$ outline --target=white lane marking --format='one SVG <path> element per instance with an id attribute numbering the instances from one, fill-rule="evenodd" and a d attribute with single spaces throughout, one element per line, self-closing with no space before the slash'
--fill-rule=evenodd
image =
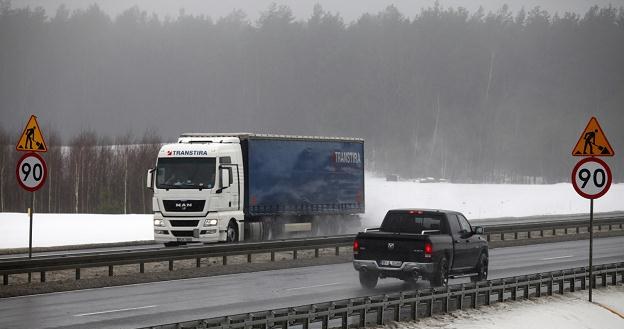
<path id="1" fill-rule="evenodd" d="M 341 282 L 337 282 L 335 283 L 325 284 L 312 286 L 300 287 L 284 289 L 285 291 L 298 290 L 314 288 L 329 286 L 338 285 L 342 284 Z"/>
<path id="2" fill-rule="evenodd" d="M 546 258 L 540 259 L 542 261 L 550 260 L 561 259 L 574 257 L 574 255 L 568 255 L 566 256 L 562 256 Z"/>
<path id="3" fill-rule="evenodd" d="M 73 315 L 76 317 L 89 316 L 94 315 L 105 314 L 109 313 L 122 312 L 136 310 L 152 308 L 159 306 L 157 305 L 148 305 L 150 306 L 146 306 L 131 308 L 119 309 L 115 310 L 111 310 L 96 312 L 80 314 Z"/>

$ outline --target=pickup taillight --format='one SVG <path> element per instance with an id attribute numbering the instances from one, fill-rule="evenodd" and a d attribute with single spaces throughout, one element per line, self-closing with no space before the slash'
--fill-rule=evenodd
<path id="1" fill-rule="evenodd" d="M 432 256 L 433 251 L 432 244 L 428 242 L 426 242 L 424 248 L 424 252 L 425 258 L 431 258 Z"/>
<path id="2" fill-rule="evenodd" d="M 354 240 L 353 246 L 353 250 L 354 254 L 358 254 L 360 249 L 359 242 L 358 240 Z"/>

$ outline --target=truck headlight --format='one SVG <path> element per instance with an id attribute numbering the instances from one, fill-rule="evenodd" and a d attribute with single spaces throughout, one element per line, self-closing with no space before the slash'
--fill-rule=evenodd
<path id="1" fill-rule="evenodd" d="M 206 221 L 205 219 L 204 226 L 216 226 L 218 224 L 218 220 L 216 219 L 207 219 Z"/>
<path id="2" fill-rule="evenodd" d="M 163 227 L 164 225 L 164 220 L 162 219 L 154 219 L 154 226 L 159 227 Z"/>

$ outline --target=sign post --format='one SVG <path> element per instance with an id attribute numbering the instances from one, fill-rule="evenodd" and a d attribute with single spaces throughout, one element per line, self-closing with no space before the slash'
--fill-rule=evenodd
<path id="1" fill-rule="evenodd" d="M 590 236 L 589 243 L 589 301 L 592 302 L 592 292 L 595 282 L 593 274 L 593 216 L 594 200 L 606 194 L 610 187 L 612 180 L 612 174 L 610 169 L 606 162 L 596 157 L 599 156 L 613 156 L 614 152 L 596 118 L 592 117 L 586 127 L 572 151 L 573 156 L 586 156 L 575 165 L 572 171 L 571 181 L 574 188 L 579 195 L 590 200 L 590 218 L 588 231 Z"/>
<path id="2" fill-rule="evenodd" d="M 22 156 L 19 160 L 16 167 L 16 175 L 18 183 L 22 188 L 31 193 L 31 197 L 30 208 L 28 209 L 29 219 L 29 258 L 32 258 L 32 234 L 34 207 L 34 192 L 39 189 L 44 185 L 48 173 L 47 166 L 44 159 L 38 154 L 33 152 L 46 152 L 47 150 L 43 135 L 39 127 L 36 116 L 31 115 L 17 143 L 16 150 L 19 151 L 29 152 Z M 28 281 L 30 282 L 31 276 L 29 272 Z"/>

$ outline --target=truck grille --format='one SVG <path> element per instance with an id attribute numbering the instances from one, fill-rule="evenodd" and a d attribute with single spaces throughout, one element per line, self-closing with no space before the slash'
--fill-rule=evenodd
<path id="1" fill-rule="evenodd" d="M 172 234 L 176 237 L 193 237 L 193 231 L 171 231 Z"/>
<path id="2" fill-rule="evenodd" d="M 171 212 L 200 212 L 204 210 L 205 200 L 163 200 L 163 204 L 166 211 Z"/>
<path id="3" fill-rule="evenodd" d="M 199 220 L 170 220 L 170 225 L 173 227 L 197 227 Z"/>

